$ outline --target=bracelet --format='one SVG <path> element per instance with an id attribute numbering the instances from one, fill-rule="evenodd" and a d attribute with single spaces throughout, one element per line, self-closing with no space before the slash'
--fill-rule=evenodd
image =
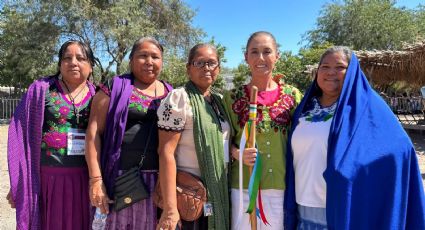
<path id="1" fill-rule="evenodd" d="M 93 177 L 89 177 L 90 180 L 95 179 L 100 179 L 98 178 L 102 179 L 102 176 L 95 176 Z"/>
<path id="2" fill-rule="evenodd" d="M 90 186 L 100 181 L 101 182 L 103 183 L 103 181 L 101 177 L 97 178 L 93 178 L 89 179 L 89 184 Z"/>

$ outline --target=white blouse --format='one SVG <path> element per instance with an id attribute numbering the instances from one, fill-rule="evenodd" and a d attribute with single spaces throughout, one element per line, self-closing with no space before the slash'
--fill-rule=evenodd
<path id="1" fill-rule="evenodd" d="M 323 174 L 327 166 L 327 160 L 328 138 L 331 125 L 336 106 L 336 103 L 330 107 L 322 108 L 316 98 L 312 99 L 312 108 L 305 113 L 299 118 L 299 122 L 293 133 L 291 141 L 294 158 L 293 162 L 295 173 L 295 182 L 296 202 L 300 205 L 311 207 L 326 208 L 326 183 L 324 179 Z"/>
<path id="2" fill-rule="evenodd" d="M 191 173 L 198 176 L 201 176 L 201 172 L 198 163 L 193 134 L 193 114 L 188 95 L 184 87 L 183 87 L 172 90 L 162 102 L 157 112 L 158 116 L 158 127 L 163 130 L 170 131 L 181 132 L 181 137 L 175 150 L 175 154 L 177 169 Z M 230 127 L 229 122 L 225 121 L 221 123 L 223 134 L 224 154 L 225 163 L 228 163 L 229 159 L 229 151 Z"/>

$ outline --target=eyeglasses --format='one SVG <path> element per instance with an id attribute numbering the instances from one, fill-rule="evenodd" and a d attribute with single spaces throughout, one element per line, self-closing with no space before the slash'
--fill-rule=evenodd
<path id="1" fill-rule="evenodd" d="M 192 64 L 193 66 L 198 68 L 202 68 L 206 65 L 211 69 L 215 69 L 218 65 L 219 67 L 219 63 L 215 61 L 193 61 Z"/>

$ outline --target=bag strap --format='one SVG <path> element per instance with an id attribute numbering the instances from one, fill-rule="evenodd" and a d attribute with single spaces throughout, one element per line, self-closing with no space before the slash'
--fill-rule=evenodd
<path id="1" fill-rule="evenodd" d="M 147 149 L 147 147 L 149 143 L 151 136 L 152 131 L 152 127 L 155 125 L 153 123 L 150 127 L 148 136 L 147 141 L 145 145 L 144 151 L 143 152 L 141 156 L 141 159 L 138 165 L 138 168 L 141 169 L 143 165 L 143 160 L 144 160 Z"/>

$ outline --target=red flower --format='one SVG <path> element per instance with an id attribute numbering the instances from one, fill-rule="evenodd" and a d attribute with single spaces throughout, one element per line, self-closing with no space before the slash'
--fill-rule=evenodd
<path id="1" fill-rule="evenodd" d="M 66 123 L 66 119 L 62 117 L 63 118 L 59 118 L 58 121 L 59 124 L 65 124 Z"/>
<path id="2" fill-rule="evenodd" d="M 248 102 L 247 98 L 243 97 L 239 98 L 238 100 L 233 103 L 232 108 L 235 113 L 239 114 L 244 110 L 248 110 Z"/>
<path id="3" fill-rule="evenodd" d="M 67 138 L 65 133 L 55 132 L 49 132 L 44 135 L 43 140 L 46 144 L 49 147 L 58 149 L 61 148 L 65 148 L 67 145 Z"/>
<path id="4" fill-rule="evenodd" d="M 64 116 L 67 116 L 70 111 L 70 110 L 67 106 L 63 106 L 59 108 L 59 113 Z"/>
<path id="5" fill-rule="evenodd" d="M 61 103 L 60 100 L 55 100 L 54 103 L 55 104 L 57 105 Z"/>

